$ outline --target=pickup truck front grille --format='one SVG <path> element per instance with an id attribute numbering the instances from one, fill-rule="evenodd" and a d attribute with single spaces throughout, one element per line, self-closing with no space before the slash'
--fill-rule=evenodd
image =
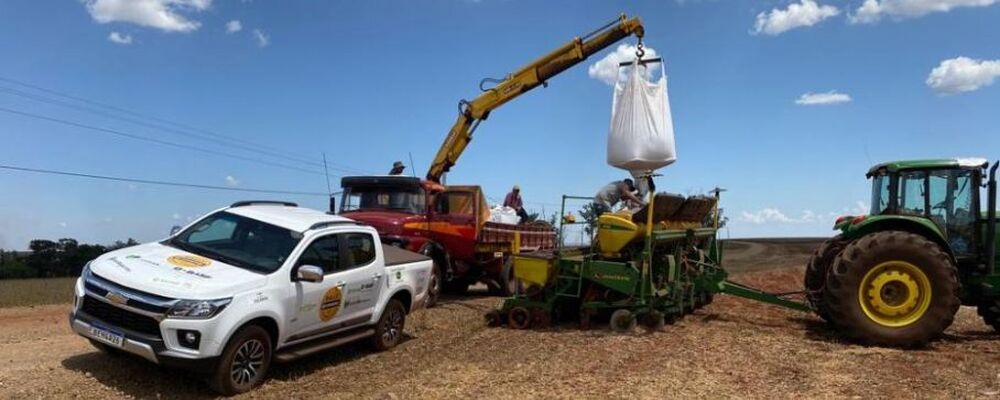
<path id="1" fill-rule="evenodd" d="M 81 307 L 81 311 L 94 318 L 112 327 L 120 328 L 142 334 L 156 337 L 162 339 L 160 332 L 158 321 L 151 317 L 143 315 L 115 306 L 94 298 L 88 295 L 83 297 L 83 302 Z"/>

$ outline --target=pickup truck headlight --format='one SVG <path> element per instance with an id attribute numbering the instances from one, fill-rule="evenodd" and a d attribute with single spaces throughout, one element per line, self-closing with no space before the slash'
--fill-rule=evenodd
<path id="1" fill-rule="evenodd" d="M 232 298 L 209 300 L 181 300 L 174 304 L 167 312 L 167 316 L 173 318 L 206 319 L 215 316 L 231 302 Z"/>

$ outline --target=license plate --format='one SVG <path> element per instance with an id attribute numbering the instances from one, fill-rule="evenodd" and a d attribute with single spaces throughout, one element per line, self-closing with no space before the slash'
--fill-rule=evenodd
<path id="1" fill-rule="evenodd" d="M 90 331 L 90 336 L 95 339 L 104 343 L 117 347 L 123 347 L 124 343 L 124 336 L 121 334 L 99 326 L 91 326 Z"/>

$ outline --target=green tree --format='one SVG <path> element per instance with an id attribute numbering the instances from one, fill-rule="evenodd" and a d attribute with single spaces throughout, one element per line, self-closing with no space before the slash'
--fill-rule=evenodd
<path id="1" fill-rule="evenodd" d="M 584 231 L 587 235 L 592 237 L 597 224 L 599 213 L 595 207 L 595 203 L 588 203 L 584 205 L 578 213 L 587 223 L 584 227 Z"/>

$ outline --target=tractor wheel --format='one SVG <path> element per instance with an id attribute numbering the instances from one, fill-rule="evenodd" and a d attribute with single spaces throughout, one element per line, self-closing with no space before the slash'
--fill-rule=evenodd
<path id="1" fill-rule="evenodd" d="M 526 329 L 531 326 L 532 318 L 531 314 L 525 307 L 515 307 L 508 312 L 508 325 L 514 329 Z"/>
<path id="2" fill-rule="evenodd" d="M 835 258 L 844 248 L 846 242 L 840 234 L 820 244 L 809 260 L 807 266 L 804 279 L 804 286 L 806 290 L 806 296 L 809 302 L 820 317 L 826 321 L 829 321 L 829 311 L 823 295 L 829 269 Z"/>
<path id="3" fill-rule="evenodd" d="M 986 300 L 978 306 L 978 313 L 983 319 L 986 324 L 992 326 L 994 330 L 1000 332 L 1000 299 L 996 299 L 992 300 Z"/>
<path id="4" fill-rule="evenodd" d="M 485 321 L 488 327 L 500 327 L 503 323 L 503 319 L 501 313 L 496 309 L 488 311 L 484 316 Z"/>
<path id="5" fill-rule="evenodd" d="M 906 347 L 920 346 L 938 337 L 952 322 L 960 304 L 956 267 L 949 256 L 935 243 L 922 236 L 903 231 L 884 231 L 867 235 L 847 245 L 836 258 L 828 274 L 823 300 L 829 313 L 829 320 L 849 337 L 867 344 Z"/>
<path id="6" fill-rule="evenodd" d="M 611 329 L 616 332 L 623 333 L 633 331 L 637 324 L 635 316 L 627 309 L 620 309 L 613 312 L 610 318 L 609 324 Z"/>
<path id="7" fill-rule="evenodd" d="M 662 331 L 666 324 L 665 318 L 662 312 L 653 310 L 643 316 L 643 326 L 647 329 L 651 331 Z"/>

